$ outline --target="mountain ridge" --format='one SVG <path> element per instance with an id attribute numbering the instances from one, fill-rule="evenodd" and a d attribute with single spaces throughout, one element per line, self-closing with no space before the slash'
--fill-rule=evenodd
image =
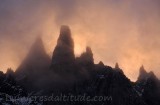
<path id="1" fill-rule="evenodd" d="M 160 103 L 159 98 L 160 92 L 159 88 L 160 82 L 156 77 L 153 72 L 147 73 L 143 65 L 140 69 L 140 73 L 137 82 L 132 82 L 124 73 L 123 71 L 116 62 L 115 68 L 105 65 L 101 60 L 98 64 L 94 64 L 94 60 L 92 50 L 90 47 L 86 47 L 86 51 L 81 54 L 80 57 L 75 57 L 74 50 L 74 42 L 71 35 L 71 31 L 69 26 L 63 25 L 60 30 L 60 34 L 55 48 L 51 60 L 48 56 L 45 51 L 43 43 L 41 38 L 39 36 L 33 45 L 27 56 L 22 63 L 15 72 L 15 73 L 10 70 L 5 75 L 13 75 L 13 79 L 16 84 L 20 84 L 26 90 L 25 93 L 40 93 L 40 95 L 51 95 L 53 92 L 55 95 L 66 94 L 72 94 L 76 96 L 80 95 L 85 94 L 89 95 L 90 97 L 99 96 L 110 96 L 114 99 L 110 101 L 91 102 L 91 104 L 96 105 L 101 105 L 105 104 L 112 105 L 159 105 Z M 41 105 L 71 105 L 71 102 L 51 102 L 47 101 Z M 73 105 L 80 105 L 78 104 L 90 105 L 90 102 L 84 101 L 82 102 L 74 102 Z M 0 77 L 4 77 L 4 74 L 0 75 Z"/>

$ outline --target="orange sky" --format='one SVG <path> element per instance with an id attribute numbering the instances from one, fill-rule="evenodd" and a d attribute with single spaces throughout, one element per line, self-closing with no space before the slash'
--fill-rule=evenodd
<path id="1" fill-rule="evenodd" d="M 13 67 L 11 68 L 16 69 L 19 64 L 23 59 L 28 51 L 29 48 L 37 35 L 42 35 L 46 49 L 47 53 L 51 56 L 59 34 L 59 29 L 60 25 L 65 24 L 70 26 L 75 43 L 75 54 L 78 56 L 84 51 L 86 46 L 90 46 L 92 48 L 94 55 L 95 63 L 102 61 L 107 65 L 114 66 L 117 61 L 123 70 L 126 75 L 133 81 L 137 79 L 139 67 L 143 64 L 148 71 L 153 70 L 157 76 L 160 76 L 160 54 L 159 56 L 160 50 L 160 7 L 160 0 L 118 0 L 103 0 L 99 1 L 95 0 L 67 0 L 69 1 L 62 0 L 58 0 L 50 1 L 52 0 L 27 1 L 23 0 L 11 1 L 5 0 L 0 5 L 0 13 L 2 14 L 0 18 L 0 70 L 5 72 L 8 67 Z"/>

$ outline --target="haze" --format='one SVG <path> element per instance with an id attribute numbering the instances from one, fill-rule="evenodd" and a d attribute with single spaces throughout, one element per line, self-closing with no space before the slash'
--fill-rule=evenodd
<path id="1" fill-rule="evenodd" d="M 143 64 L 147 71 L 154 71 L 157 76 L 160 76 L 160 11 L 160 0 L 0 0 L 0 66 L 0 70 L 4 71 L 10 67 L 15 70 L 21 62 L 29 50 L 30 47 L 38 35 L 42 36 L 47 52 L 51 56 L 56 43 L 57 37 L 58 39 L 60 25 L 66 24 L 70 26 L 75 43 L 75 53 L 77 57 L 84 51 L 86 46 L 90 46 L 92 48 L 94 55 L 95 63 L 102 61 L 107 65 L 114 67 L 114 66 L 117 61 L 124 72 L 131 80 L 135 81 L 138 75 L 140 66 Z"/>

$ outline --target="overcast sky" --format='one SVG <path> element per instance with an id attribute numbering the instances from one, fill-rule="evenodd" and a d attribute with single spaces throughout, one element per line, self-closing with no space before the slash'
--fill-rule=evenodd
<path id="1" fill-rule="evenodd" d="M 16 69 L 27 53 L 31 45 L 35 41 L 36 36 L 41 35 L 43 38 L 47 53 L 51 56 L 56 43 L 57 38 L 59 34 L 59 30 L 60 26 L 64 24 L 70 26 L 75 43 L 75 53 L 77 57 L 84 51 L 86 46 L 90 46 L 92 48 L 94 55 L 95 63 L 102 61 L 107 65 L 114 67 L 115 63 L 118 62 L 120 66 L 123 70 L 126 75 L 132 80 L 136 80 L 139 72 L 139 67 L 143 64 L 147 71 L 154 71 L 156 75 L 160 77 L 160 10 L 160 0 L 0 0 L 0 70 L 4 71 L 9 67 Z"/>

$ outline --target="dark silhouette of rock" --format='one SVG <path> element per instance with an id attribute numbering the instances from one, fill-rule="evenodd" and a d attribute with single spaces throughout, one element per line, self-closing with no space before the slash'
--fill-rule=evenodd
<path id="1" fill-rule="evenodd" d="M 104 69 L 106 67 L 102 61 L 101 61 L 97 64 L 95 64 L 95 68 L 98 69 Z"/>
<path id="2" fill-rule="evenodd" d="M 18 68 L 15 73 L 10 69 L 8 69 L 7 73 L 0 72 L 0 93 L 2 92 L 11 95 L 17 95 L 16 93 L 23 92 L 19 94 L 22 96 L 25 94 L 24 89 L 20 88 L 24 86 L 27 90 L 28 94 L 33 92 L 40 93 L 37 95 L 50 95 L 53 93 L 56 97 L 62 94 L 67 95 L 71 94 L 75 96 L 83 95 L 85 94 L 93 98 L 96 96 L 110 97 L 112 99 L 105 101 L 78 101 L 74 102 L 68 101 L 61 101 L 63 102 L 57 101 L 58 102 L 53 101 L 49 101 L 42 103 L 45 105 L 105 105 L 160 105 L 160 85 L 159 81 L 153 72 L 146 72 L 143 66 L 140 69 L 140 73 L 137 82 L 131 82 L 125 75 L 122 70 L 116 62 L 115 68 L 105 65 L 102 61 L 97 64 L 94 64 L 94 60 L 92 51 L 90 47 L 86 47 L 86 51 L 80 55 L 80 57 L 75 58 L 74 51 L 74 44 L 73 40 L 71 36 L 71 32 L 68 26 L 62 26 L 60 31 L 60 35 L 58 39 L 57 44 L 53 53 L 52 59 L 51 61 L 45 51 L 41 38 L 37 38 L 36 42 L 33 45 L 27 56 L 22 63 Z M 12 89 L 12 86 L 17 88 Z M 0 96 L 1 99 L 1 93 Z"/>
<path id="3" fill-rule="evenodd" d="M 89 78 L 87 77 L 91 76 L 92 72 L 93 73 L 95 65 L 94 64 L 93 54 L 91 48 L 90 47 L 86 47 L 86 51 L 81 54 L 79 58 L 78 56 L 76 59 L 76 63 L 80 69 L 80 71 L 84 74 L 86 75 L 82 78 L 86 77 Z"/>
<path id="4" fill-rule="evenodd" d="M 59 38 L 58 39 L 57 44 L 54 50 L 52 58 L 51 67 L 52 68 L 60 70 L 60 69 L 57 68 L 62 68 L 58 66 L 72 66 L 75 62 L 74 48 L 74 44 L 73 40 L 71 36 L 71 32 L 68 26 L 62 25 L 64 26 L 61 26 Z M 54 71 L 56 71 L 55 69 Z"/>
<path id="5" fill-rule="evenodd" d="M 0 72 L 0 84 L 2 82 L 4 77 L 4 74 L 1 70 Z"/>
<path id="6" fill-rule="evenodd" d="M 30 87 L 29 88 L 33 85 L 34 85 L 38 84 L 42 79 L 40 78 L 44 78 L 44 74 L 45 76 L 48 70 L 49 72 L 49 65 L 51 61 L 51 60 L 47 54 L 45 50 L 45 48 L 43 44 L 43 42 L 41 38 L 42 37 L 37 37 L 36 41 L 35 41 L 31 47 L 31 48 L 28 54 L 20 65 L 17 69 L 15 73 L 16 75 L 16 79 L 22 81 L 22 85 L 25 80 L 24 86 L 25 84 L 27 88 L 28 83 L 29 84 L 33 84 L 28 86 Z"/>
<path id="7" fill-rule="evenodd" d="M 10 68 L 8 68 L 6 74 L 7 78 L 9 76 L 15 77 L 15 75 L 14 71 Z"/>
<path id="8" fill-rule="evenodd" d="M 139 73 L 138 81 L 139 79 L 139 81 L 144 80 L 147 78 L 148 78 L 148 74 L 144 68 L 143 64 L 140 68 Z"/>
<path id="9" fill-rule="evenodd" d="M 148 72 L 145 70 L 143 64 L 140 68 L 139 72 L 139 76 L 137 82 L 145 81 L 150 78 L 153 78 L 158 79 L 152 71 Z"/>
<path id="10" fill-rule="evenodd" d="M 143 98 L 148 105 L 159 105 L 160 103 L 160 83 L 158 79 L 152 71 L 150 72 L 146 72 L 146 71 L 143 66 L 140 69 L 140 73 L 138 79 L 135 84 L 135 88 L 140 96 Z"/>
<path id="11" fill-rule="evenodd" d="M 24 88 L 21 87 L 17 82 L 13 76 L 12 78 L 12 75 L 1 73 L 0 76 L 0 96 L 1 98 L 2 93 L 7 94 L 13 96 L 25 96 L 26 94 L 26 90 L 25 92 Z"/>
<path id="12" fill-rule="evenodd" d="M 23 62 L 20 65 L 16 71 L 16 74 L 26 73 L 26 74 L 30 73 L 29 74 L 39 73 L 38 72 L 46 71 L 47 67 L 48 68 L 50 61 L 50 59 L 45 50 L 41 37 L 37 37 L 36 41 L 35 42 L 32 46 L 28 54 L 25 58 Z"/>
<path id="13" fill-rule="evenodd" d="M 38 103 L 38 101 L 35 101 L 31 100 L 30 94 L 29 96 L 28 94 L 24 87 L 22 87 L 20 83 L 19 85 L 18 82 L 14 79 L 16 78 L 11 76 L 13 75 L 9 75 L 13 73 L 13 72 L 10 68 L 8 69 L 6 74 L 2 73 L 0 73 L 0 104 L 3 105 L 27 105 L 25 104 L 30 105 L 37 105 Z"/>
<path id="14" fill-rule="evenodd" d="M 58 81 L 60 82 L 55 84 L 62 84 L 60 83 L 67 84 L 72 83 L 80 79 L 84 79 L 82 77 L 83 72 L 80 68 L 76 63 L 76 61 L 74 53 L 74 42 L 72 38 L 70 28 L 68 26 L 64 25 L 62 25 L 60 30 L 60 34 L 58 39 L 57 44 L 53 52 L 52 59 L 50 67 L 50 72 L 51 70 L 50 77 L 54 78 L 55 76 L 57 80 Z M 53 82 L 52 84 L 54 84 Z M 68 82 L 65 82 L 66 81 Z"/>
<path id="15" fill-rule="evenodd" d="M 101 60 L 98 64 L 98 65 L 103 66 L 105 66 L 103 62 Z"/>
<path id="16" fill-rule="evenodd" d="M 120 69 L 119 66 L 119 64 L 117 62 L 115 65 L 115 69 Z"/>
<path id="17" fill-rule="evenodd" d="M 86 47 L 86 52 L 82 53 L 80 57 L 76 57 L 78 58 L 76 59 L 79 65 L 80 64 L 82 66 L 93 66 L 94 64 L 93 54 L 91 48 L 90 47 Z"/>
<path id="18" fill-rule="evenodd" d="M 115 66 L 114 70 L 117 72 L 119 72 L 123 73 L 123 70 L 120 68 L 118 63 L 116 63 Z"/>

